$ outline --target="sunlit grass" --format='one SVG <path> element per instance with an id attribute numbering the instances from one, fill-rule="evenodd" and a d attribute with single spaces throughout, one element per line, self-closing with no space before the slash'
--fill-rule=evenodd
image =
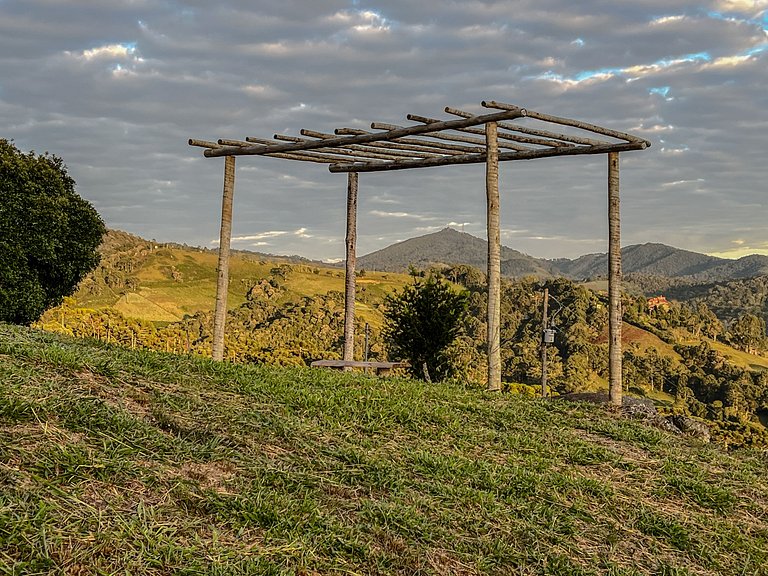
<path id="1" fill-rule="evenodd" d="M 186 314 L 212 310 L 215 302 L 217 275 L 217 253 L 173 247 L 153 251 L 132 274 L 139 282 L 138 289 L 125 293 L 105 287 L 99 295 L 83 291 L 77 294 L 78 306 L 89 308 L 114 308 L 126 317 L 155 322 L 168 322 L 181 320 Z M 344 292 L 344 272 L 341 268 L 299 264 L 291 264 L 291 270 L 281 282 L 283 290 L 276 303 L 312 296 L 324 295 L 332 291 Z M 273 269 L 282 263 L 235 252 L 231 258 L 228 306 L 231 310 L 245 303 L 247 289 L 256 281 L 269 277 Z M 410 278 L 405 274 L 366 272 L 358 281 L 358 298 L 362 319 L 376 326 L 381 325 L 381 313 L 370 306 L 368 302 L 380 302 L 386 294 L 408 282 Z M 172 278 L 171 269 L 179 274 L 178 279 Z"/>
<path id="2" fill-rule="evenodd" d="M 203 359 L 121 349 L 0 324 L 0 573 L 7 574 L 594 574 L 762 574 L 768 560 L 768 464 L 763 453 L 727 453 L 714 446 L 695 445 L 590 405 L 493 395 L 463 385 L 429 385 L 414 381 L 317 370 L 219 364 Z"/>

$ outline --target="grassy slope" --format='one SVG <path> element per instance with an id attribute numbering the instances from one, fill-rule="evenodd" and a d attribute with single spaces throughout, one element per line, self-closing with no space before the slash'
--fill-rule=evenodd
<path id="1" fill-rule="evenodd" d="M 81 306 L 96 308 L 114 308 L 125 316 L 144 320 L 166 322 L 181 320 L 185 314 L 212 310 L 215 302 L 218 254 L 193 248 L 163 247 L 152 252 L 134 274 L 140 281 L 139 290 L 124 294 L 108 289 L 96 296 L 81 291 L 75 296 Z M 293 264 L 285 282 L 287 289 L 280 300 L 325 294 L 332 290 L 344 292 L 344 271 L 338 268 L 323 268 L 305 264 Z M 235 252 L 232 256 L 230 267 L 230 287 L 228 297 L 228 308 L 235 308 L 244 302 L 246 290 L 255 281 L 270 276 L 270 270 L 282 263 Z M 409 276 L 402 274 L 369 272 L 358 280 L 358 300 L 369 298 L 379 300 L 386 294 L 408 282 Z M 358 306 L 361 319 L 379 325 L 382 317 L 361 301 Z M 172 268 L 180 274 L 180 281 L 173 280 L 171 273 Z"/>
<path id="2" fill-rule="evenodd" d="M 206 360 L 105 347 L 0 324 L 0 573 L 140 574 L 281 574 L 764 574 L 768 558 L 768 464 L 763 453 L 726 454 L 714 447 L 695 446 L 592 406 L 491 395 L 460 387 L 314 370 L 216 364 Z"/>
<path id="3" fill-rule="evenodd" d="M 730 362 L 740 367 L 755 370 L 768 370 L 768 358 L 737 350 L 725 344 L 708 339 L 708 341 L 714 349 L 724 356 Z"/>

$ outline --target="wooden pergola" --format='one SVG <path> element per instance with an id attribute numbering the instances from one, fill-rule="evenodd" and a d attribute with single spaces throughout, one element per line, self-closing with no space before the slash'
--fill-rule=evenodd
<path id="1" fill-rule="evenodd" d="M 331 173 L 348 173 L 347 207 L 344 360 L 354 360 L 354 335 L 357 195 L 359 173 L 479 163 L 486 163 L 487 228 L 488 246 L 487 275 L 488 285 L 487 347 L 488 359 L 487 387 L 494 392 L 501 389 L 500 318 L 500 232 L 498 170 L 499 162 L 563 156 L 604 154 L 608 156 L 609 255 L 609 395 L 612 403 L 621 403 L 621 318 L 620 295 L 621 276 L 619 194 L 619 152 L 646 149 L 651 143 L 636 136 L 576 120 L 535 112 L 513 105 L 485 100 L 481 105 L 492 111 L 479 115 L 448 107 L 443 110 L 454 118 L 442 120 L 410 114 L 406 117 L 412 124 L 404 126 L 373 122 L 370 129 L 337 128 L 333 134 L 302 129 L 301 137 L 275 134 L 272 139 L 248 137 L 243 140 L 220 139 L 216 142 L 190 139 L 188 144 L 204 148 L 205 157 L 225 157 L 225 164 L 216 306 L 214 320 L 213 359 L 223 359 L 235 165 L 235 156 L 266 156 L 328 165 Z"/>

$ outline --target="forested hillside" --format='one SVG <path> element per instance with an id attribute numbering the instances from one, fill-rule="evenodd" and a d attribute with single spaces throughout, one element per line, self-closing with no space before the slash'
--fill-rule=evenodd
<path id="1" fill-rule="evenodd" d="M 768 256 L 753 255 L 734 260 L 719 258 L 656 243 L 648 243 L 622 247 L 622 266 L 624 274 L 658 278 L 662 281 L 693 283 L 702 283 L 745 278 L 761 275 L 768 275 Z M 358 259 L 359 266 L 369 269 L 405 272 L 411 265 L 421 269 L 436 265 L 452 265 L 465 264 L 481 269 L 485 268 L 487 245 L 485 240 L 448 228 L 438 232 L 406 240 L 364 256 Z M 502 245 L 501 258 L 501 270 L 503 275 L 517 278 L 531 275 L 543 278 L 564 277 L 579 281 L 607 276 L 607 253 L 588 254 L 575 259 L 559 258 L 551 260 L 535 258 Z"/>
<path id="2" fill-rule="evenodd" d="M 681 250 L 660 244 L 645 244 L 625 247 L 622 250 L 622 268 L 627 273 L 637 272 L 648 273 L 652 270 L 654 274 L 667 277 L 688 275 L 696 272 L 721 260 L 705 255 Z M 607 254 L 600 253 L 583 256 L 574 260 L 560 259 L 556 261 L 558 270 L 565 276 L 579 278 L 589 278 L 607 274 L 608 266 Z"/>
<path id="3" fill-rule="evenodd" d="M 704 304 L 714 312 L 721 320 L 729 322 L 737 319 L 744 314 L 748 313 L 759 317 L 768 323 L 768 276 L 761 276 L 747 279 L 699 285 L 680 285 L 667 288 L 667 293 L 674 299 L 690 302 L 695 305 Z"/>
<path id="4" fill-rule="evenodd" d="M 102 263 L 83 281 L 74 297 L 66 299 L 64 305 L 48 311 L 37 324 L 45 329 L 122 344 L 132 348 L 144 348 L 181 353 L 210 354 L 212 327 L 212 310 L 215 299 L 217 253 L 179 245 L 159 245 L 122 232 L 110 231 L 102 247 Z M 344 278 L 341 270 L 286 258 L 271 259 L 259 254 L 235 253 L 230 266 L 229 313 L 227 337 L 228 358 L 235 361 L 263 361 L 281 364 L 304 364 L 319 358 L 338 358 L 341 348 Z M 371 324 L 370 350 L 373 355 L 383 355 L 378 335 L 383 317 L 377 309 L 385 295 L 408 280 L 406 275 L 361 272 L 358 279 L 357 313 L 361 351 L 365 323 Z"/>

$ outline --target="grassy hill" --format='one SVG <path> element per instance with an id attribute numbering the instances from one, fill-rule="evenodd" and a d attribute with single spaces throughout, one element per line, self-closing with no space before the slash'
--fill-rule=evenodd
<path id="1" fill-rule="evenodd" d="M 316 370 L 218 364 L 208 360 L 111 347 L 0 324 L 0 574 L 415 574 L 668 575 L 765 574 L 768 563 L 768 463 L 764 453 L 744 451 L 728 453 L 634 423 L 598 406 L 493 395 L 462 387 Z"/>
<path id="2" fill-rule="evenodd" d="M 102 264 L 82 282 L 75 296 L 78 305 L 96 309 L 114 309 L 126 317 L 155 322 L 174 322 L 199 311 L 211 311 L 215 303 L 218 253 L 214 251 L 173 244 L 157 244 L 120 231 L 109 231 L 101 248 Z M 324 295 L 331 291 L 344 291 L 344 271 L 338 267 L 324 266 L 315 262 L 244 252 L 234 252 L 231 259 L 228 309 L 236 308 L 245 302 L 247 290 L 256 283 L 277 273 L 285 278 L 285 288 L 274 301 L 279 304 L 305 296 Z M 359 303 L 359 314 L 364 321 L 380 324 L 380 314 L 372 312 L 363 299 L 379 300 L 387 293 L 403 285 L 408 279 L 407 275 L 368 272 L 358 280 L 358 292 L 364 296 Z"/>

